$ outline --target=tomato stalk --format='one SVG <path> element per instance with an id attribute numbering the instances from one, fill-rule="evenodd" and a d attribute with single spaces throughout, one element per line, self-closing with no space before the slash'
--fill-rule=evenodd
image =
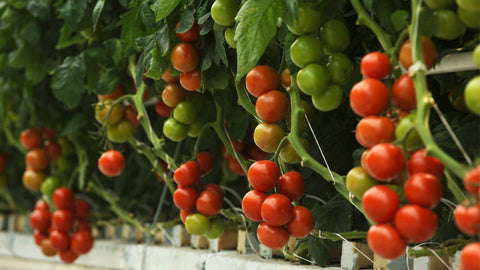
<path id="1" fill-rule="evenodd" d="M 409 248 L 407 254 L 409 258 L 416 258 L 428 256 L 438 256 L 440 257 L 454 255 L 457 251 L 462 249 L 466 245 L 473 241 L 466 239 L 451 239 L 442 243 L 436 247 L 430 247 L 422 246 L 417 249 Z"/>
<path id="2" fill-rule="evenodd" d="M 347 240 L 360 239 L 366 239 L 367 237 L 367 232 L 363 231 L 356 231 L 338 233 L 332 232 L 328 232 L 315 229 L 310 233 L 310 235 L 323 239 L 327 239 L 333 241 Z"/>

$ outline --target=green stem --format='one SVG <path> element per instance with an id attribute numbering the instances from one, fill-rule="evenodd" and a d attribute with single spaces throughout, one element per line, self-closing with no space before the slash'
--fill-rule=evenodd
<path id="1" fill-rule="evenodd" d="M 255 107 L 249 98 L 248 94 L 242 82 L 237 82 L 235 86 L 238 97 L 238 104 L 244 108 L 247 112 L 254 116 L 257 122 L 260 123 L 264 121 L 259 117 L 258 116 L 256 112 Z"/>
<path id="2" fill-rule="evenodd" d="M 446 256 L 450 256 L 454 255 L 457 251 L 461 250 L 464 246 L 471 242 L 471 240 L 461 239 L 455 239 L 455 243 L 451 245 L 443 245 L 440 247 L 432 248 L 434 247 L 427 247 L 423 246 L 416 249 L 409 248 L 407 252 L 407 254 L 409 258 L 416 258 L 428 256 L 435 256 L 435 254 L 440 257 Z"/>
<path id="3" fill-rule="evenodd" d="M 367 12 L 362 5 L 359 0 L 351 0 L 351 2 L 354 8 L 358 15 L 357 24 L 362 24 L 366 26 L 372 30 L 373 31 L 384 50 L 387 51 L 391 49 L 392 47 L 391 41 L 389 36 L 375 21 L 371 19 L 370 15 Z"/>
<path id="4" fill-rule="evenodd" d="M 328 239 L 332 241 L 350 240 L 354 240 L 358 239 L 361 240 L 365 240 L 367 237 L 367 232 L 363 231 L 355 231 L 339 233 L 330 232 L 314 230 L 310 234 L 316 237 L 318 237 L 322 239 Z"/>

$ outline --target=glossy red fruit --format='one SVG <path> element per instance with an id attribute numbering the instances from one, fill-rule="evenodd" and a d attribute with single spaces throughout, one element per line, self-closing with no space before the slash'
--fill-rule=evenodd
<path id="1" fill-rule="evenodd" d="M 194 189 L 190 187 L 178 187 L 173 194 L 173 201 L 176 207 L 180 209 L 185 210 L 191 211 L 195 209 L 196 205 L 196 201 L 198 194 L 198 192 Z"/>
<path id="2" fill-rule="evenodd" d="M 69 249 L 70 245 L 70 237 L 68 233 L 67 232 L 54 229 L 50 233 L 49 238 L 52 245 L 57 251 L 64 251 Z"/>
<path id="3" fill-rule="evenodd" d="M 51 217 L 52 223 L 52 228 L 55 229 L 66 232 L 70 230 L 73 226 L 75 221 L 75 217 L 72 211 L 70 210 L 60 209 L 53 212 Z"/>
<path id="4" fill-rule="evenodd" d="M 378 52 L 373 52 L 369 53 L 362 58 L 361 63 L 361 67 L 360 65 L 362 75 L 366 77 L 371 78 L 381 79 L 389 74 L 391 65 L 390 60 L 388 56 L 382 53 L 377 51 Z"/>
<path id="5" fill-rule="evenodd" d="M 174 47 L 171 51 L 171 62 L 173 67 L 177 70 L 181 72 L 188 72 L 193 70 L 199 66 L 200 60 L 200 54 L 197 48 L 193 44 L 189 43 L 181 42 Z"/>
<path id="6" fill-rule="evenodd" d="M 267 197 L 267 194 L 263 192 L 256 190 L 251 190 L 245 194 L 242 200 L 242 209 L 247 218 L 254 221 L 262 221 L 261 211 L 261 207 L 263 203 Z"/>
<path id="7" fill-rule="evenodd" d="M 261 222 L 257 228 L 257 237 L 260 242 L 264 245 L 272 249 L 280 249 L 284 247 L 288 243 L 289 237 L 289 233 L 282 227 L 277 227 L 269 225 L 265 222 Z"/>
<path id="8" fill-rule="evenodd" d="M 44 144 L 45 148 L 45 152 L 48 158 L 48 160 L 53 161 L 57 160 L 61 155 L 62 154 L 62 150 L 60 144 L 56 141 L 51 139 L 44 142 L 46 143 Z"/>
<path id="9" fill-rule="evenodd" d="M 356 127 L 355 136 L 357 140 L 363 147 L 370 148 L 380 143 L 389 142 L 393 141 L 394 135 L 395 127 L 393 123 L 389 118 L 381 116 L 372 115 L 364 117 L 360 120 Z"/>
<path id="10" fill-rule="evenodd" d="M 50 207 L 49 204 L 44 201 L 44 200 L 41 199 L 37 201 L 34 208 L 36 211 L 37 209 L 49 211 Z"/>
<path id="11" fill-rule="evenodd" d="M 108 150 L 101 155 L 98 161 L 98 167 L 101 172 L 106 176 L 110 177 L 114 177 L 120 175 L 123 171 L 125 167 L 125 160 L 123 155 L 121 152 L 114 150 Z"/>
<path id="12" fill-rule="evenodd" d="M 290 200 L 295 201 L 299 200 L 305 193 L 306 187 L 305 181 L 303 177 L 299 172 L 295 171 L 291 171 L 282 175 L 279 179 L 278 184 L 278 192 L 287 196 Z"/>
<path id="13" fill-rule="evenodd" d="M 194 42 L 198 40 L 199 36 L 199 24 L 196 22 L 198 21 L 194 21 L 190 29 L 189 29 L 185 32 L 182 33 L 176 32 L 176 34 L 179 38 L 181 40 L 184 42 Z M 176 28 L 177 29 L 178 29 L 179 23 L 177 23 Z"/>
<path id="14" fill-rule="evenodd" d="M 295 206 L 293 209 L 293 216 L 291 220 L 287 224 L 287 229 L 291 236 L 298 238 L 303 238 L 309 235 L 309 233 L 313 230 L 315 222 L 313 215 L 310 210 L 303 206 Z"/>
<path id="15" fill-rule="evenodd" d="M 52 197 L 53 202 L 55 206 L 59 209 L 71 209 L 74 207 L 75 199 L 74 193 L 68 188 L 64 187 L 60 187 L 55 190 Z"/>
<path id="16" fill-rule="evenodd" d="M 189 91 L 194 91 L 202 88 L 202 77 L 201 72 L 199 68 L 197 68 L 193 70 L 188 72 L 182 72 L 180 75 L 180 79 L 179 79 L 181 86 L 185 89 Z"/>
<path id="17" fill-rule="evenodd" d="M 248 179 L 250 184 L 256 189 L 260 191 L 267 191 L 275 187 L 279 179 L 280 175 L 280 170 L 277 164 L 272 161 L 268 160 L 263 160 L 261 161 L 257 161 L 253 163 L 250 167 L 248 171 Z"/>
<path id="18" fill-rule="evenodd" d="M 400 203 L 400 199 L 393 189 L 385 185 L 377 185 L 368 189 L 364 194 L 362 198 L 362 207 L 368 217 L 374 221 L 378 223 L 384 223 L 388 222 L 393 221 L 396 212 L 398 208 Z"/>
<path id="19" fill-rule="evenodd" d="M 281 120 L 286 116 L 289 111 L 290 107 L 290 103 L 286 95 L 281 92 L 277 90 L 272 90 L 266 92 L 259 96 L 255 104 L 255 109 L 258 116 L 263 120 L 267 122 L 273 122 L 271 123 L 277 122 Z"/>
<path id="20" fill-rule="evenodd" d="M 43 140 L 41 132 L 39 129 L 31 128 L 29 128 L 21 132 L 20 137 L 20 141 L 21 143 L 25 148 L 30 150 L 36 148 L 40 146 Z"/>
<path id="21" fill-rule="evenodd" d="M 417 204 L 427 208 L 431 209 L 438 205 L 440 201 L 442 194 L 442 186 L 440 181 L 434 174 L 420 172 L 410 175 L 404 187 L 406 197 L 409 202 L 413 204 Z"/>
<path id="22" fill-rule="evenodd" d="M 188 161 L 186 162 L 176 169 L 173 175 L 174 180 L 177 184 L 185 187 L 190 186 L 197 182 L 200 178 L 200 171 L 195 161 Z"/>
<path id="23" fill-rule="evenodd" d="M 390 102 L 390 94 L 388 89 L 386 85 L 380 80 L 371 78 L 368 78 L 361 81 L 354 85 L 350 93 L 350 105 L 353 111 L 358 115 L 363 117 L 371 115 L 379 115 L 387 109 Z"/>
<path id="24" fill-rule="evenodd" d="M 219 193 L 217 191 L 209 190 L 204 190 L 198 197 L 196 201 L 196 208 L 198 212 L 206 216 L 211 216 L 215 215 L 220 212 L 222 208 L 223 200 L 223 196 Z"/>
<path id="25" fill-rule="evenodd" d="M 45 239 L 48 239 L 48 234 L 46 232 L 42 232 L 36 229 L 34 229 L 33 235 L 34 241 L 37 246 L 40 246 L 42 241 Z"/>
<path id="26" fill-rule="evenodd" d="M 389 224 L 385 223 L 379 223 L 381 224 L 372 225 L 369 230 L 367 236 L 367 241 L 370 248 L 374 252 L 380 256 L 385 259 L 392 260 L 396 259 L 403 255 L 406 251 L 407 245 L 396 229 Z"/>
<path id="27" fill-rule="evenodd" d="M 162 74 L 161 76 L 162 80 L 163 80 L 168 83 L 172 83 L 177 81 L 179 80 L 179 76 L 172 76 L 171 73 L 171 67 L 169 66 Z"/>
<path id="28" fill-rule="evenodd" d="M 471 194 L 474 195 L 480 195 L 480 165 L 477 166 L 477 167 L 469 171 L 465 176 L 463 180 L 465 189 Z"/>
<path id="29" fill-rule="evenodd" d="M 81 220 L 85 220 L 88 218 L 89 212 L 89 206 L 87 202 L 81 199 L 77 199 L 74 203 L 74 207 L 75 211 L 74 211 L 76 219 Z"/>
<path id="30" fill-rule="evenodd" d="M 398 211 L 396 212 L 394 221 L 395 227 L 398 232 L 407 243 L 419 243 L 427 241 L 431 239 L 435 234 L 437 230 L 438 222 L 437 217 L 435 213 L 428 209 L 415 204 L 408 204 L 398 209 Z"/>
<path id="31" fill-rule="evenodd" d="M 457 227 L 460 231 L 468 235 L 474 236 L 479 234 L 480 230 L 480 205 L 476 204 L 470 206 L 461 204 L 458 204 L 454 211 L 454 220 Z"/>
<path id="32" fill-rule="evenodd" d="M 74 233 L 72 237 L 71 238 L 70 248 L 72 252 L 79 255 L 88 253 L 93 247 L 94 241 L 93 237 L 92 236 L 89 232 L 85 231 L 81 231 Z"/>
<path id="33" fill-rule="evenodd" d="M 266 198 L 262 204 L 261 209 L 261 214 L 262 218 L 268 225 L 275 226 L 282 226 L 288 223 L 292 219 L 293 215 L 293 206 L 289 198 L 282 194 L 271 194 Z"/>
<path id="34" fill-rule="evenodd" d="M 480 269 L 480 242 L 475 242 L 473 243 L 468 244 L 462 249 L 461 253 L 460 258 L 460 270 L 476 270 Z"/>
<path id="35" fill-rule="evenodd" d="M 163 118 L 167 118 L 170 117 L 172 110 L 172 108 L 166 105 L 163 101 L 159 100 L 155 103 L 155 110 L 157 114 Z"/>
<path id="36" fill-rule="evenodd" d="M 49 229 L 51 220 L 51 216 L 50 212 L 47 211 L 49 210 L 39 209 L 35 209 L 30 215 L 30 224 L 34 229 L 39 231 L 40 232 L 45 232 Z"/>
<path id="37" fill-rule="evenodd" d="M 395 145 L 388 143 L 382 143 L 376 145 L 371 148 L 365 157 L 365 169 L 367 173 L 376 179 L 382 181 L 389 181 L 397 176 L 401 173 L 405 166 L 405 160 L 401 148 Z"/>
<path id="38" fill-rule="evenodd" d="M 442 162 L 436 158 L 432 156 L 427 156 L 425 149 L 420 149 L 411 155 L 407 163 L 407 170 L 409 175 L 413 175 L 414 173 L 421 172 L 430 173 L 434 175 L 439 179 L 442 179 L 444 172 L 444 166 Z"/>
<path id="39" fill-rule="evenodd" d="M 196 157 L 197 166 L 198 166 L 200 172 L 200 176 L 202 177 L 206 175 L 213 169 L 214 161 L 212 155 L 208 152 L 199 152 Z"/>
<path id="40" fill-rule="evenodd" d="M 396 80 L 392 87 L 392 102 L 397 108 L 402 110 L 409 111 L 416 108 L 416 100 L 415 89 L 414 84 L 412 78 L 408 74 L 404 74 Z"/>
<path id="41" fill-rule="evenodd" d="M 278 89 L 280 82 L 280 80 L 276 72 L 272 67 L 264 65 L 260 65 L 255 67 L 247 73 L 246 78 L 246 87 L 249 93 L 255 97 L 259 97 L 262 94 L 266 92 L 271 90 Z"/>
<path id="42" fill-rule="evenodd" d="M 61 251 L 58 251 L 59 258 L 63 261 L 61 262 L 63 262 L 67 264 L 73 263 L 79 256 L 69 249 Z"/>

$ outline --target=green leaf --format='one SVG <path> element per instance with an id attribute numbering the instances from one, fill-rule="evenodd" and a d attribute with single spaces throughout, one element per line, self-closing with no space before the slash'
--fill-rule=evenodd
<path id="1" fill-rule="evenodd" d="M 121 33 L 121 37 L 122 43 L 125 49 L 135 48 L 136 37 L 143 36 L 143 30 L 137 21 L 137 8 L 133 8 L 121 15 L 121 26 L 122 24 Z"/>
<path id="2" fill-rule="evenodd" d="M 396 31 L 399 31 L 405 28 L 409 25 L 410 17 L 408 11 L 404 10 L 398 10 L 391 14 L 391 19 L 393 26 Z"/>
<path id="3" fill-rule="evenodd" d="M 24 9 L 26 7 L 27 3 L 27 1 L 25 0 L 6 0 L 8 1 L 4 1 L 9 5 L 17 9 Z"/>
<path id="4" fill-rule="evenodd" d="M 155 26 L 155 15 L 153 11 L 150 7 L 149 3 L 150 1 L 148 0 L 141 2 L 139 10 L 140 16 L 144 24 L 148 27 L 154 28 Z"/>
<path id="5" fill-rule="evenodd" d="M 156 20 L 157 22 L 168 16 L 178 5 L 181 1 L 182 0 L 158 0 L 156 4 Z"/>
<path id="6" fill-rule="evenodd" d="M 101 76 L 96 89 L 96 94 L 107 94 L 112 93 L 115 88 L 117 85 L 119 80 L 117 72 L 114 68 L 108 68 Z"/>
<path id="7" fill-rule="evenodd" d="M 184 33 L 188 31 L 192 26 L 194 22 L 195 18 L 194 16 L 195 12 L 195 9 L 191 7 L 188 7 L 182 14 L 180 19 L 178 28 L 176 30 L 177 33 Z"/>
<path id="8" fill-rule="evenodd" d="M 32 20 L 28 22 L 28 24 L 23 28 L 22 33 L 22 35 L 25 40 L 30 46 L 38 48 L 41 47 L 41 40 L 42 30 L 35 20 Z"/>
<path id="9" fill-rule="evenodd" d="M 157 31 L 155 35 L 156 41 L 160 49 L 162 55 L 165 56 L 169 51 L 170 47 L 169 32 L 168 28 L 168 24 L 163 24 L 161 28 Z"/>
<path id="10" fill-rule="evenodd" d="M 60 137 L 64 137 L 72 134 L 86 126 L 89 122 L 89 121 L 88 117 L 84 114 L 80 113 L 75 113 L 70 119 L 62 129 L 62 131 L 57 135 Z"/>
<path id="11" fill-rule="evenodd" d="M 114 38 L 107 40 L 103 43 L 107 54 L 111 56 L 115 64 L 116 65 L 117 65 L 123 60 L 122 47 L 121 40 Z"/>
<path id="12" fill-rule="evenodd" d="M 32 16 L 38 18 L 43 19 L 47 18 L 47 17 L 50 12 L 51 0 L 29 0 L 26 7 Z"/>
<path id="13" fill-rule="evenodd" d="M 228 62 L 224 45 L 225 43 L 224 35 L 222 30 L 216 30 L 215 32 L 214 30 L 215 40 L 215 48 L 214 61 L 216 65 L 220 65 L 220 60 L 227 68 L 228 66 Z"/>
<path id="14" fill-rule="evenodd" d="M 53 60 L 49 59 L 44 60 L 46 61 L 34 62 L 32 63 L 26 68 L 25 73 L 25 77 L 34 84 L 36 84 L 40 82 L 51 70 L 55 68 L 56 64 Z"/>
<path id="15" fill-rule="evenodd" d="M 93 25 L 93 29 L 95 33 L 96 29 L 100 15 L 102 11 L 104 6 L 105 0 L 98 0 L 93 10 L 92 19 Z"/>
<path id="16" fill-rule="evenodd" d="M 63 4 L 63 5 L 59 7 L 59 11 L 60 13 L 63 17 L 66 23 L 72 29 L 76 30 L 85 13 L 85 10 L 89 1 L 87 0 L 80 1 L 76 0 L 66 0 Z"/>
<path id="17" fill-rule="evenodd" d="M 54 95 L 58 100 L 66 105 L 67 109 L 72 109 L 78 106 L 81 100 L 84 93 L 84 83 L 85 69 L 83 55 L 81 54 L 75 57 L 67 57 L 62 64 L 58 66 L 53 75 L 50 85 L 52 89 Z"/>
<path id="18" fill-rule="evenodd" d="M 12 67 L 17 68 L 25 68 L 32 64 L 33 63 L 40 62 L 41 60 L 41 55 L 38 51 L 27 45 L 22 46 L 16 50 L 10 53 L 9 58 L 8 64 Z"/>
<path id="19" fill-rule="evenodd" d="M 160 80 L 161 78 L 162 73 L 166 70 L 169 64 L 169 62 L 163 58 L 161 57 L 161 53 L 159 49 L 154 49 L 152 52 L 152 57 L 149 64 L 147 72 L 145 74 L 146 77 L 156 80 Z"/>
<path id="20" fill-rule="evenodd" d="M 284 0 L 284 2 L 288 10 L 288 12 L 296 17 L 299 17 L 295 15 L 298 14 L 297 13 L 298 1 Z"/>
<path id="21" fill-rule="evenodd" d="M 244 3 L 236 17 L 237 25 L 235 33 L 235 38 L 237 41 L 237 74 L 236 81 L 240 80 L 244 75 L 256 65 L 266 49 L 269 43 L 276 33 L 278 19 L 285 7 L 284 0 L 259 0 L 253 1 L 251 0 Z"/>
<path id="22" fill-rule="evenodd" d="M 223 67 L 214 67 L 212 68 L 207 70 L 203 72 L 202 73 L 202 83 L 206 89 L 225 89 L 229 86 L 229 82 L 232 75 L 229 71 L 229 70 Z"/>
<path id="23" fill-rule="evenodd" d="M 84 43 L 86 40 L 82 37 L 83 36 L 77 35 L 72 36 L 72 32 L 70 28 L 67 24 L 64 24 L 60 32 L 60 36 L 56 46 L 54 47 L 58 50 L 59 50 L 75 45 Z"/>

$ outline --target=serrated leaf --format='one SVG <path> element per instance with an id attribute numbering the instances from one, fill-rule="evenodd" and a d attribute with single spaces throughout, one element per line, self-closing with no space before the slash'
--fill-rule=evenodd
<path id="1" fill-rule="evenodd" d="M 169 64 L 169 62 L 163 58 L 161 57 L 161 53 L 158 49 L 154 49 L 152 52 L 152 57 L 149 64 L 147 72 L 145 74 L 146 77 L 156 80 L 160 80 L 161 78 L 162 73 L 166 70 Z"/>
<path id="2" fill-rule="evenodd" d="M 155 35 L 156 41 L 160 49 L 162 56 L 164 56 L 169 52 L 170 44 L 168 26 L 167 24 L 164 24 L 156 33 Z"/>
<path id="3" fill-rule="evenodd" d="M 72 33 L 71 29 L 70 28 L 67 24 L 64 24 L 60 32 L 60 36 L 56 46 L 54 47 L 58 50 L 60 50 L 69 47 L 73 45 L 84 43 L 86 41 L 83 37 L 79 35 L 75 35 L 71 37 Z"/>
<path id="4" fill-rule="evenodd" d="M 137 8 L 133 8 L 121 15 L 121 26 L 122 24 L 121 33 L 121 39 L 125 49 L 128 50 L 135 47 L 136 38 L 143 35 L 143 29 L 139 25 L 137 21 Z"/>
<path id="5" fill-rule="evenodd" d="M 189 7 L 183 12 L 180 19 L 178 28 L 176 30 L 177 33 L 184 33 L 188 31 L 192 26 L 194 22 L 195 18 L 194 19 L 195 9 L 191 7 Z"/>
<path id="6" fill-rule="evenodd" d="M 105 0 L 97 0 L 97 2 L 93 10 L 92 19 L 93 24 L 93 28 L 94 32 L 96 31 L 96 27 L 97 27 L 100 16 L 104 6 Z"/>
<path id="7" fill-rule="evenodd" d="M 220 61 L 221 62 L 227 67 L 228 67 L 228 62 L 224 45 L 225 43 L 224 35 L 222 30 L 216 30 L 215 32 L 214 30 L 215 42 L 215 48 L 214 61 L 216 65 L 220 65 Z"/>
<path id="8" fill-rule="evenodd" d="M 403 29 L 409 25 L 410 17 L 408 11 L 404 10 L 397 10 L 391 14 L 391 19 L 393 26 L 396 31 L 399 31 Z"/>
<path id="9" fill-rule="evenodd" d="M 151 28 L 155 27 L 155 15 L 153 11 L 150 7 L 149 0 L 148 0 L 141 2 L 139 10 L 140 16 L 143 22 L 147 27 L 151 27 Z"/>
<path id="10" fill-rule="evenodd" d="M 237 42 L 237 74 L 236 81 L 240 80 L 244 75 L 256 65 L 266 49 L 269 43 L 276 33 L 278 19 L 285 6 L 284 0 L 258 0 L 256 1 L 248 1 L 243 4 L 236 17 L 237 25 L 235 32 L 235 39 Z"/>
<path id="11" fill-rule="evenodd" d="M 98 84 L 96 90 L 96 94 L 108 94 L 112 92 L 114 92 L 113 91 L 117 85 L 119 80 L 117 73 L 117 71 L 113 68 L 108 68 L 101 76 L 98 82 Z"/>
<path id="12" fill-rule="evenodd" d="M 168 16 L 178 5 L 181 1 L 182 0 L 158 0 L 156 4 L 156 20 L 157 22 Z"/>
<path id="13" fill-rule="evenodd" d="M 84 64 L 83 55 L 81 54 L 75 57 L 67 57 L 62 64 L 57 67 L 54 73 L 51 81 L 50 86 L 55 97 L 59 101 L 66 105 L 67 109 L 72 109 L 78 106 L 81 100 L 84 93 L 84 82 L 85 68 Z"/>
<path id="14" fill-rule="evenodd" d="M 122 45 L 120 40 L 113 38 L 115 39 L 110 39 L 105 41 L 103 44 L 107 53 L 107 55 L 110 55 L 114 61 L 115 65 L 117 65 L 123 60 L 122 49 Z"/>
<path id="15" fill-rule="evenodd" d="M 85 13 L 85 10 L 89 1 L 85 0 L 81 1 L 75 0 L 66 0 L 59 8 L 60 13 L 63 17 L 66 23 L 67 24 L 68 24 L 70 28 L 76 30 Z"/>

